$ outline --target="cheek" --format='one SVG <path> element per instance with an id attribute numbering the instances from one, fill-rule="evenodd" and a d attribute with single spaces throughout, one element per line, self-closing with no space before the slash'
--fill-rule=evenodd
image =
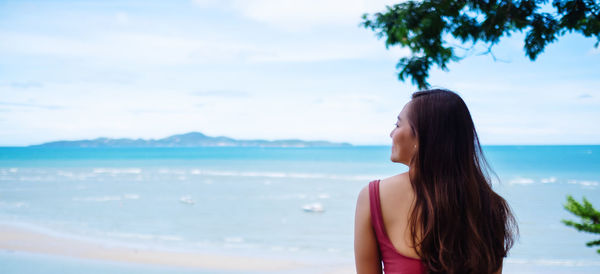
<path id="1" fill-rule="evenodd" d="M 400 131 L 399 131 L 395 134 L 394 139 L 394 140 L 398 145 L 403 146 L 405 145 L 406 141 L 406 136 L 404 132 Z"/>
<path id="2" fill-rule="evenodd" d="M 402 141 L 403 143 L 402 139 L 403 139 L 400 133 L 399 135 L 399 132 L 395 132 L 392 137 L 394 145 L 397 147 L 403 146 L 402 145 Z"/>
<path id="3" fill-rule="evenodd" d="M 396 135 L 394 139 L 394 142 L 398 149 L 402 154 L 409 153 L 410 153 L 413 145 L 413 139 L 410 133 L 411 132 L 398 132 L 400 133 Z"/>

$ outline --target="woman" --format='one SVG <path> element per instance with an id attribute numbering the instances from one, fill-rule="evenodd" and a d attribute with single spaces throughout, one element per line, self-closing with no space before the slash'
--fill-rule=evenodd
<path id="1" fill-rule="evenodd" d="M 470 114 L 463 100 L 456 94 L 450 91 L 436 89 L 414 93 L 410 102 L 405 105 L 390 136 L 392 140 L 391 161 L 408 165 L 409 171 L 386 179 L 373 181 L 360 192 L 357 204 L 355 222 L 355 254 L 357 274 L 382 273 L 382 261 L 385 274 L 398 273 L 501 273 L 503 259 L 512 245 L 517 229 L 515 220 L 506 201 L 492 190 L 490 180 L 486 172 L 486 164 Z"/>

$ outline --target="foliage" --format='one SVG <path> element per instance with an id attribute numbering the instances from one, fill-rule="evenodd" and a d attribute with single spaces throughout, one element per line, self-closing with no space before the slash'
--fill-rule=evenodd
<path id="1" fill-rule="evenodd" d="M 580 223 L 568 220 L 561 220 L 565 225 L 573 227 L 579 231 L 583 231 L 598 234 L 600 234 L 600 212 L 594 209 L 591 203 L 584 198 L 582 203 L 577 202 L 570 194 L 567 198 L 567 204 L 565 205 L 565 209 L 582 219 Z M 600 245 L 600 240 L 594 240 L 596 241 L 591 241 L 585 244 L 589 247 Z M 600 254 L 600 248 L 596 251 Z"/>
<path id="2" fill-rule="evenodd" d="M 385 37 L 386 47 L 395 46 L 408 47 L 413 55 L 401 58 L 397 65 L 399 79 L 403 81 L 409 77 L 420 89 L 429 87 L 427 80 L 431 67 L 435 65 L 447 71 L 447 64 L 461 59 L 454 51 L 461 46 L 452 46 L 444 40 L 445 35 L 450 35 L 464 44 L 471 42 L 473 46 L 479 42 L 484 43 L 488 49 L 485 53 L 493 55 L 491 49 L 504 36 L 508 36 L 517 31 L 521 32 L 526 31 L 524 50 L 530 60 L 534 61 L 547 45 L 553 42 L 560 36 L 568 32 L 578 32 L 587 37 L 597 37 L 596 48 L 600 42 L 600 4 L 593 0 L 552 1 L 553 13 L 541 12 L 541 7 L 549 0 L 509 1 L 452 1 L 438 0 L 416 1 L 412 0 L 390 6 L 382 13 L 376 13 L 371 16 L 364 14 L 361 25 L 376 32 L 378 38 Z"/>

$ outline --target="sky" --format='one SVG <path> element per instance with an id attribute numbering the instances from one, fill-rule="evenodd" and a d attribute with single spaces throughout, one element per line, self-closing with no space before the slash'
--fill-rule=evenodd
<path id="1" fill-rule="evenodd" d="M 211 136 L 227 136 L 239 139 L 285 139 L 324 140 L 346 142 L 358 145 L 387 145 L 398 114 L 417 87 L 397 79 L 396 62 L 410 53 L 407 49 L 386 47 L 373 32 L 359 26 L 362 14 L 381 11 L 398 1 L 362 0 L 225 0 L 167 1 L 0 1 L 0 146 L 22 146 L 58 140 L 91 139 L 99 137 L 122 138 L 160 138 L 196 130 Z M 469 107 L 482 143 L 486 145 L 513 144 L 600 144 L 600 48 L 594 48 L 595 40 L 578 34 L 567 34 L 548 46 L 535 62 L 528 61 L 523 50 L 524 34 L 516 33 L 502 40 L 493 50 L 496 60 L 489 55 L 481 55 L 486 46 L 478 45 L 459 62 L 450 64 L 447 71 L 433 69 L 429 81 L 433 86 L 450 89 L 461 95 Z"/>

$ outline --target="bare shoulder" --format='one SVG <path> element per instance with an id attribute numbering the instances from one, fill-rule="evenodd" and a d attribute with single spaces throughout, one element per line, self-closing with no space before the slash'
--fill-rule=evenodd
<path id="1" fill-rule="evenodd" d="M 380 183 L 380 188 L 382 193 L 381 196 L 389 194 L 396 197 L 402 197 L 406 194 L 412 194 L 412 187 L 409 176 L 408 172 L 400 174 L 383 179 Z"/>
<path id="2" fill-rule="evenodd" d="M 357 220 L 360 219 L 364 219 L 364 220 L 369 222 L 370 224 L 370 193 L 369 184 L 368 184 L 363 187 L 359 193 L 357 198 L 356 209 L 356 216 Z"/>
<path id="3" fill-rule="evenodd" d="M 376 238 L 371 221 L 369 184 L 367 184 L 359 193 L 357 201 L 355 221 L 355 231 L 354 244 L 356 269 L 357 273 L 382 273 L 381 266 L 381 261 Z"/>
<path id="4" fill-rule="evenodd" d="M 414 202 L 415 196 L 408 173 L 402 173 L 382 180 L 380 184 L 380 200 L 383 216 L 386 224 L 394 225 L 396 222 L 400 222 L 404 226 L 409 217 L 411 208 Z"/>
<path id="5" fill-rule="evenodd" d="M 367 183 L 367 185 L 363 187 L 359 193 L 357 201 L 357 205 L 364 206 L 368 206 L 370 201 L 369 200 L 369 186 Z"/>
<path id="6" fill-rule="evenodd" d="M 407 201 L 411 201 L 413 197 L 412 187 L 408 173 L 408 172 L 403 173 L 399 174 L 380 180 L 379 186 L 380 192 L 380 198 L 383 200 L 389 200 L 385 197 L 393 197 L 395 198 L 390 200 L 393 200 L 402 202 Z M 369 184 L 366 184 L 361 190 L 358 196 L 357 203 L 357 207 L 368 208 L 370 203 Z"/>

